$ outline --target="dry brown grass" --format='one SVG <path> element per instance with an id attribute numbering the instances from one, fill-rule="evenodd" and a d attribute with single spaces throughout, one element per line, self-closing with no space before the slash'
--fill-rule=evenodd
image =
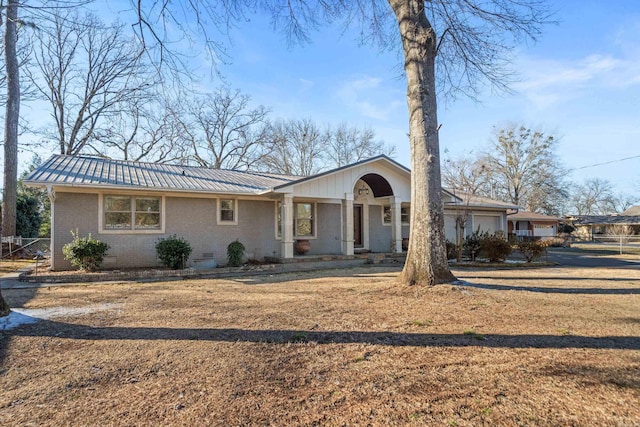
<path id="1" fill-rule="evenodd" d="M 143 284 L 95 285 L 4 291 L 9 302 L 29 308 L 82 307 L 114 303 L 111 309 L 22 326 L 2 336 L 0 379 L 0 425 L 433 425 L 585 425 L 640 426 L 640 270 L 554 269 L 456 272 L 459 278 L 479 287 L 442 285 L 428 289 L 396 286 L 397 270 L 361 269 L 246 278 L 239 280 L 206 280 Z"/>
<path id="2" fill-rule="evenodd" d="M 28 259 L 0 259 L 0 276 L 17 270 L 25 268 L 29 268 L 35 266 L 35 261 Z"/>

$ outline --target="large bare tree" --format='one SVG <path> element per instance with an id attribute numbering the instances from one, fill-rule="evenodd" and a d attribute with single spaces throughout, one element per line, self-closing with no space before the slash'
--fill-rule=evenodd
<path id="1" fill-rule="evenodd" d="M 352 0 L 327 0 L 313 3 L 303 0 L 221 1 L 212 3 L 198 0 L 190 2 L 164 2 L 161 8 L 144 8 L 141 2 L 135 3 L 139 14 L 140 31 L 162 44 L 163 36 L 154 31 L 154 19 L 173 20 L 187 8 L 197 17 L 190 21 L 207 34 L 205 15 L 215 19 L 213 27 L 219 29 L 245 13 L 244 5 L 255 11 L 256 4 L 271 13 L 275 26 L 281 29 L 293 40 L 309 41 L 311 32 L 324 21 L 342 20 L 347 25 L 360 25 L 363 40 L 377 42 L 384 48 L 394 46 L 402 48 L 407 85 L 407 100 L 409 113 L 412 183 L 411 233 L 407 258 L 400 279 L 403 283 L 432 285 L 455 279 L 448 268 L 445 250 L 443 208 L 442 204 L 437 109 L 437 88 L 441 94 L 454 96 L 459 93 L 474 97 L 478 96 L 478 82 L 483 81 L 498 89 L 507 89 L 510 81 L 508 53 L 520 39 L 538 37 L 541 25 L 549 19 L 544 0 Z"/>
<path id="2" fill-rule="evenodd" d="M 496 131 L 492 142 L 484 160 L 489 170 L 489 179 L 491 195 L 505 201 L 521 206 L 530 211 L 552 214 L 557 214 L 557 208 L 568 195 L 563 177 L 567 174 L 555 154 L 556 139 L 551 135 L 547 135 L 539 130 L 533 130 L 527 127 L 512 124 Z"/>
<path id="3" fill-rule="evenodd" d="M 607 215 L 615 213 L 620 214 L 634 204 L 638 199 L 630 195 L 622 193 L 616 193 L 611 182 L 605 179 L 595 177 L 584 180 L 581 184 L 577 184 L 573 187 L 570 199 L 569 208 L 572 214 L 585 215 Z"/>
<path id="4" fill-rule="evenodd" d="M 350 126 L 344 122 L 334 127 L 328 127 L 325 132 L 326 133 L 327 145 L 326 155 L 329 161 L 330 167 L 339 167 L 381 154 L 392 156 L 395 154 L 395 146 L 389 145 L 380 140 L 376 140 L 375 133 L 370 127 L 359 128 L 355 126 Z"/>
<path id="5" fill-rule="evenodd" d="M 170 105 L 177 102 L 164 99 L 158 95 L 154 96 L 150 91 L 149 98 L 135 97 L 126 101 L 118 113 L 111 117 L 111 126 L 95 136 L 96 141 L 90 144 L 96 151 L 97 155 L 125 160 L 161 163 L 176 163 L 185 164 L 189 162 L 190 149 L 185 143 L 183 136 L 183 128 L 174 111 Z"/>
<path id="6" fill-rule="evenodd" d="M 109 131 L 111 118 L 117 116 L 134 97 L 141 96 L 146 88 L 153 83 L 143 62 L 143 47 L 130 36 L 125 34 L 125 26 L 121 24 L 104 25 L 94 14 L 82 15 L 74 11 L 61 16 L 57 15 L 52 18 L 50 28 L 43 28 L 39 33 L 39 42 L 34 54 L 39 71 L 31 74 L 34 83 L 38 88 L 43 98 L 49 102 L 54 123 L 53 131 L 48 128 L 42 129 L 43 136 L 56 143 L 61 154 L 77 154 L 85 151 L 100 133 Z"/>
<path id="7" fill-rule="evenodd" d="M 190 158 L 197 165 L 206 167 L 230 169 L 249 169 L 267 152 L 268 148 L 265 125 L 269 110 L 263 106 L 251 107 L 249 96 L 237 90 L 231 90 L 226 87 L 221 87 L 215 92 L 195 97 L 190 101 L 183 101 L 188 105 L 180 111 L 176 112 L 176 117 L 182 127 L 183 137 L 190 148 Z"/>
<path id="8" fill-rule="evenodd" d="M 7 89 L 4 136 L 4 155 L 5 159 L 3 197 L 2 222 L 2 236 L 15 236 L 16 228 L 17 180 L 17 159 L 18 131 L 20 100 L 20 86 L 17 47 L 18 0 L 8 0 L 4 10 L 0 10 L 0 18 L 4 18 L 4 55 L 6 71 L 6 85 Z M 0 317 L 9 314 L 9 307 L 0 293 Z"/>
<path id="9" fill-rule="evenodd" d="M 268 138 L 271 144 L 271 151 L 263 157 L 257 165 L 259 169 L 291 176 L 308 176 L 319 172 L 325 168 L 324 154 L 326 149 L 326 135 L 314 121 L 309 118 L 304 119 L 276 120 L 268 126 Z"/>

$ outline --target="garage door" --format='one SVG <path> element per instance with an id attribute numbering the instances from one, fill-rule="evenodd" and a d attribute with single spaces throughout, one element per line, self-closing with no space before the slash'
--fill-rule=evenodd
<path id="1" fill-rule="evenodd" d="M 480 227 L 481 232 L 487 232 L 491 234 L 495 233 L 496 231 L 501 229 L 500 224 L 500 216 L 486 216 L 474 215 L 474 231 Z"/>

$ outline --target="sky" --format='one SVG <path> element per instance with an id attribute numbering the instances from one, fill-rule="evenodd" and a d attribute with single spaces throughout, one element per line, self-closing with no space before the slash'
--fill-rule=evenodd
<path id="1" fill-rule="evenodd" d="M 559 140 L 555 153 L 569 170 L 568 178 L 576 182 L 595 177 L 610 180 L 618 191 L 640 197 L 640 0 L 550 0 L 558 24 L 545 26 L 540 41 L 516 47 L 512 63 L 519 77 L 512 87 L 514 94 L 495 95 L 488 89 L 475 101 L 462 97 L 452 102 L 439 102 L 440 146 L 442 156 L 451 158 L 484 151 L 490 141 L 493 131 L 512 123 L 543 131 Z M 396 147 L 395 160 L 409 167 L 408 118 L 406 99 L 406 83 L 398 52 L 380 52 L 376 47 L 359 45 L 355 32 L 328 25 L 312 34 L 311 42 L 290 47 L 281 33 L 275 30 L 267 18 L 260 15 L 253 15 L 232 30 L 228 44 L 229 58 L 219 66 L 220 76 L 211 72 L 210 64 L 202 57 L 199 72 L 202 91 L 213 90 L 223 82 L 251 96 L 254 105 L 261 104 L 272 109 L 271 118 L 310 118 L 320 125 L 336 125 L 344 121 L 350 125 L 372 127 L 378 139 Z M 116 16 L 113 3 L 106 9 L 105 16 Z M 31 154 L 21 154 L 21 164 L 26 164 Z"/>
<path id="2" fill-rule="evenodd" d="M 558 138 L 557 155 L 570 171 L 569 179 L 578 182 L 594 177 L 610 180 L 617 190 L 640 197 L 640 0 L 593 1 L 551 1 L 558 24 L 545 26 L 539 42 L 518 46 L 513 59 L 513 67 L 520 77 L 512 86 L 513 94 L 494 95 L 488 90 L 480 95 L 478 102 L 463 98 L 439 104 L 440 140 L 441 155 L 452 157 L 483 151 L 490 141 L 493 129 L 513 123 L 541 130 Z M 397 147 L 396 161 L 409 166 L 408 119 L 406 99 L 406 84 L 397 52 L 378 52 L 375 47 L 359 45 L 354 34 L 337 27 L 326 27 L 313 34 L 311 42 L 302 46 L 289 46 L 281 33 L 276 32 L 268 20 L 259 16 L 254 16 L 231 32 L 230 62 L 219 67 L 226 82 L 250 95 L 254 103 L 271 107 L 272 117 L 291 118 L 309 117 L 321 124 L 336 124 L 343 121 L 353 125 L 373 127 L 378 138 Z"/>

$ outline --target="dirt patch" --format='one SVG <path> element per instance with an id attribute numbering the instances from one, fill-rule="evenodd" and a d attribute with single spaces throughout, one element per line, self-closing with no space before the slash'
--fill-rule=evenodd
<path id="1" fill-rule="evenodd" d="M 234 280 L 200 280 L 164 283 L 99 285 L 4 291 L 9 302 L 18 301 L 25 310 L 117 304 L 118 308 L 45 320 L 1 334 L 0 425 L 323 425 L 640 425 L 640 316 L 640 270 L 556 269 L 485 271 L 455 271 L 465 285 L 441 285 L 429 289 L 396 285 L 397 270 L 378 267 L 251 277 Z"/>

